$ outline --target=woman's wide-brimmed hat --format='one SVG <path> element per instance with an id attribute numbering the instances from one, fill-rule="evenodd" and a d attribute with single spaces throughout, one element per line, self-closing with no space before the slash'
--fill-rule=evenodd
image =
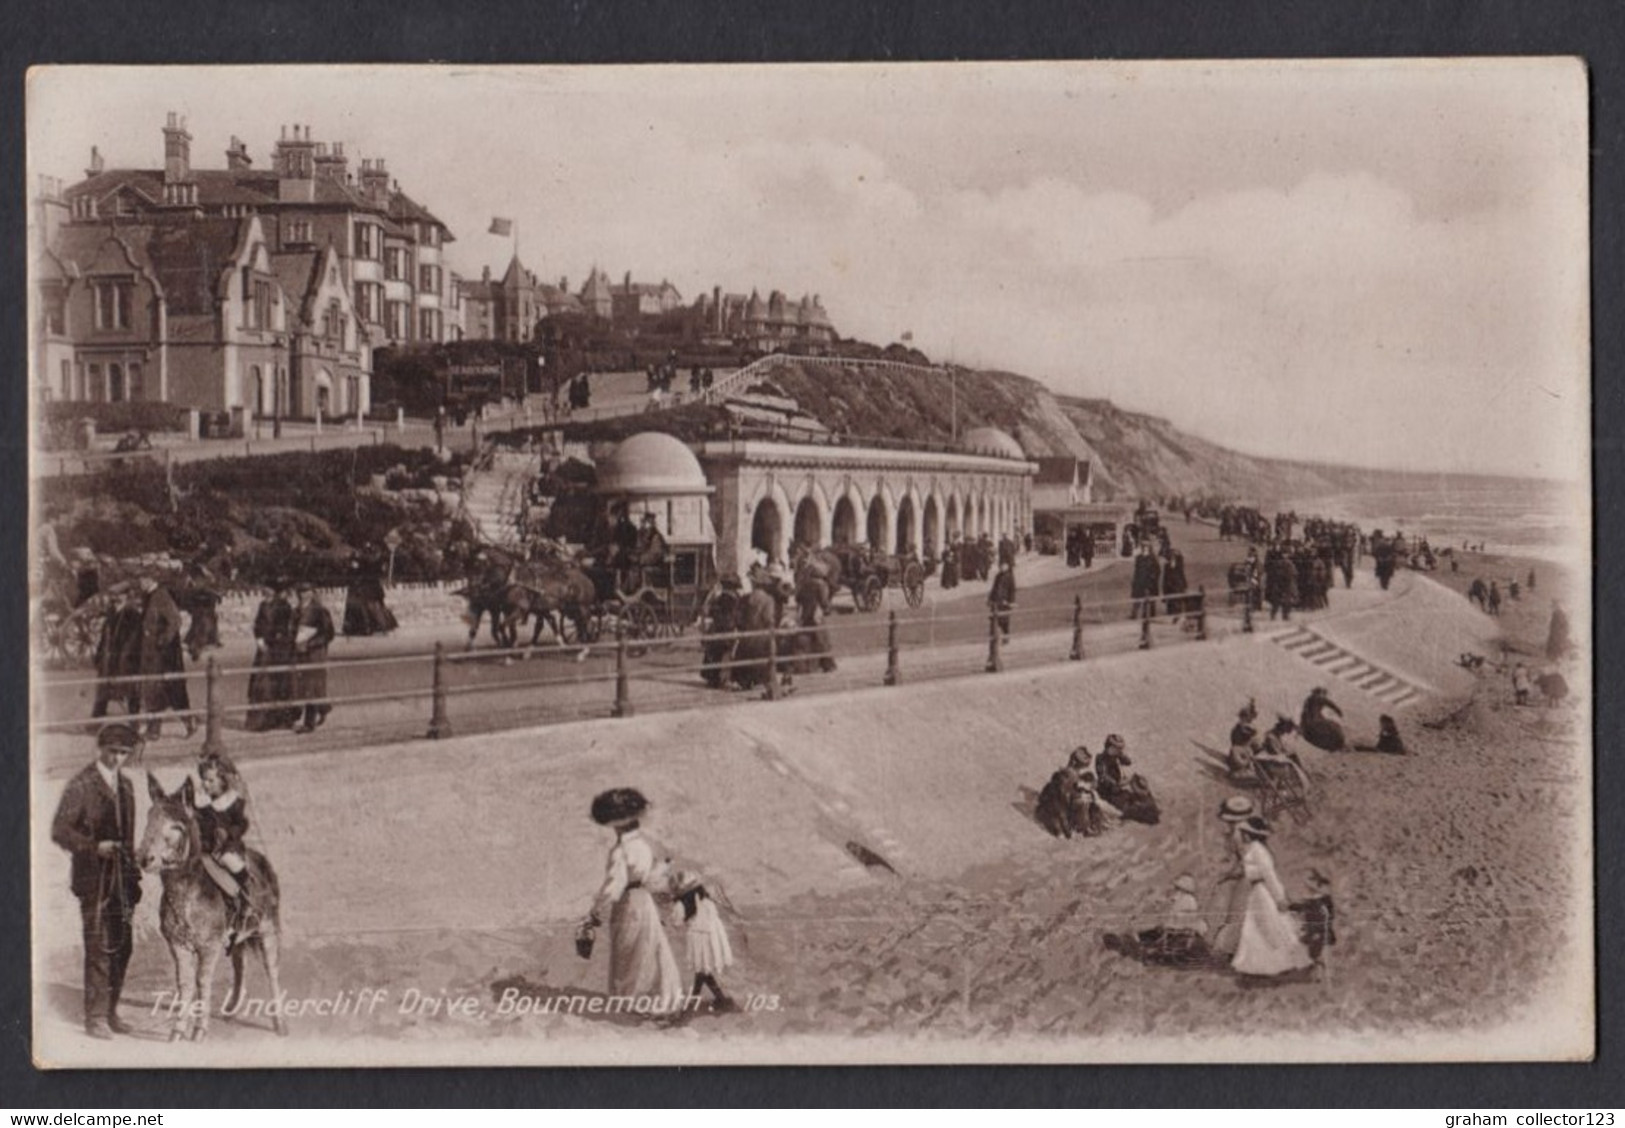
<path id="1" fill-rule="evenodd" d="M 592 801 L 591 812 L 592 819 L 601 825 L 607 825 L 638 818 L 646 812 L 650 805 L 646 797 L 635 788 L 614 788 L 601 793 Z"/>
<path id="2" fill-rule="evenodd" d="M 1222 804 L 1217 816 L 1223 821 L 1235 823 L 1244 822 L 1258 814 L 1254 801 L 1245 796 L 1236 795 L 1227 798 Z"/>
<path id="3" fill-rule="evenodd" d="M 1105 740 L 1104 747 L 1109 749 L 1114 748 L 1120 750 L 1125 747 L 1125 743 L 1123 739 L 1119 734 L 1114 733 L 1107 736 Z"/>
<path id="4" fill-rule="evenodd" d="M 681 870 L 674 876 L 673 885 L 675 895 L 681 896 L 701 887 L 705 881 L 702 874 L 696 871 L 688 870 Z"/>

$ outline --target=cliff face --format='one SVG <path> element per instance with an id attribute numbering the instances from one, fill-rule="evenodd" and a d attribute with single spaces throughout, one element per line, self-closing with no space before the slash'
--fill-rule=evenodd
<path id="1" fill-rule="evenodd" d="M 949 443 L 956 423 L 960 433 L 977 426 L 994 426 L 1014 436 L 1029 456 L 1074 455 L 1092 461 L 1098 499 L 1206 495 L 1251 500 L 1309 496 L 1337 490 L 1336 475 L 1305 465 L 1246 456 L 1184 433 L 1163 419 L 1119 409 L 1109 401 L 1057 396 L 1036 380 L 1008 372 L 958 370 L 954 373 L 785 364 L 772 372 L 769 382 L 834 431 Z"/>

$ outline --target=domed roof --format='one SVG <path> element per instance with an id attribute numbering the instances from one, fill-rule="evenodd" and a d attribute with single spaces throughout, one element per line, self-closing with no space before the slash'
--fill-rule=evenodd
<path id="1" fill-rule="evenodd" d="M 978 427 L 967 431 L 962 438 L 962 446 L 967 452 L 998 457 L 1017 459 L 1025 459 L 1026 455 L 1014 438 L 1000 430 L 992 427 Z"/>
<path id="2" fill-rule="evenodd" d="M 635 493 L 658 492 L 705 492 L 707 481 L 698 460 L 684 443 L 672 436 L 658 432 L 641 432 L 622 441 L 598 467 L 598 489 L 605 492 Z"/>

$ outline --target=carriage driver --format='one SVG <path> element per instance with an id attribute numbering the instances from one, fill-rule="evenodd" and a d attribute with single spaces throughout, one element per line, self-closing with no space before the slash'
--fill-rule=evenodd
<path id="1" fill-rule="evenodd" d="M 647 576 L 650 569 L 658 567 L 666 562 L 668 551 L 667 542 L 659 530 L 657 516 L 652 512 L 646 512 L 642 515 L 641 526 L 638 532 L 633 558 L 640 573 L 640 584 L 647 581 Z"/>

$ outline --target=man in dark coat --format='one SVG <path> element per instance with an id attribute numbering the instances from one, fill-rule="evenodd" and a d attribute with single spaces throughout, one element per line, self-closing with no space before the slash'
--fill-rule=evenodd
<path id="1" fill-rule="evenodd" d="M 141 712 L 141 691 L 138 675 L 142 618 L 139 592 L 133 589 L 120 589 L 116 586 L 106 593 L 114 601 L 104 616 L 95 656 L 95 666 L 98 677 L 92 716 L 98 718 L 105 716 L 110 702 L 121 702 L 128 714 Z"/>
<path id="2" fill-rule="evenodd" d="M 1149 544 L 1144 544 L 1135 558 L 1131 586 L 1131 597 L 1134 601 L 1131 618 L 1153 618 L 1155 614 L 1155 600 L 1160 593 L 1161 573 L 1157 558 L 1151 551 Z"/>
<path id="3" fill-rule="evenodd" d="M 297 587 L 298 605 L 295 626 L 295 655 L 297 666 L 294 675 L 294 700 L 303 702 L 303 722 L 295 730 L 302 733 L 312 732 L 324 722 L 332 707 L 327 701 L 327 668 L 328 648 L 335 636 L 334 622 L 330 613 L 310 584 L 302 583 Z"/>
<path id="4" fill-rule="evenodd" d="M 728 636 L 739 627 L 743 601 L 742 582 L 736 574 L 728 573 L 719 578 L 719 588 L 708 602 L 702 646 L 702 679 L 713 688 L 724 688 L 734 683 L 733 670 L 725 665 L 733 659 L 737 640 Z"/>
<path id="5" fill-rule="evenodd" d="M 1184 594 L 1188 589 L 1183 553 L 1176 549 L 1170 549 L 1163 572 L 1162 589 L 1164 595 L 1179 597 L 1166 599 L 1166 611 L 1169 616 L 1176 616 L 1183 614 L 1187 608 L 1187 600 Z"/>
<path id="6" fill-rule="evenodd" d="M 829 585 L 822 577 L 809 574 L 798 584 L 795 596 L 800 630 L 794 644 L 797 660 L 794 667 L 795 673 L 834 672 L 837 668 L 828 631 L 823 624 L 831 603 L 831 591 Z"/>
<path id="7" fill-rule="evenodd" d="M 189 738 L 195 730 L 196 722 L 190 713 L 189 692 L 184 676 L 182 645 L 181 613 L 169 591 L 150 576 L 143 576 L 139 582 L 143 597 L 138 673 L 142 676 L 142 704 L 144 712 L 155 714 L 171 709 L 181 714 Z M 162 721 L 155 716 L 148 723 L 147 738 L 152 741 L 161 735 Z"/>
<path id="8" fill-rule="evenodd" d="M 1091 568 L 1095 553 L 1094 533 L 1087 525 L 1080 530 L 1080 552 L 1085 570 Z"/>
<path id="9" fill-rule="evenodd" d="M 131 918 L 142 893 L 134 846 L 135 788 L 120 770 L 141 747 L 136 729 L 123 723 L 105 726 L 98 736 L 98 759 L 73 777 L 65 788 L 52 823 L 51 839 L 72 856 L 70 887 L 80 904 L 84 953 L 84 1018 L 87 1035 L 108 1040 L 116 1033 L 130 1033 L 117 1011 L 133 944 Z"/>
<path id="10" fill-rule="evenodd" d="M 246 727 L 251 731 L 265 731 L 290 727 L 298 723 L 301 711 L 292 705 L 294 684 L 291 666 L 295 658 L 295 635 L 296 611 L 288 600 L 286 585 L 278 582 L 259 606 L 253 627 L 256 649 L 247 697 L 252 707 L 246 717 Z"/>
<path id="11" fill-rule="evenodd" d="M 1013 564 L 1001 564 L 989 591 L 988 606 L 995 614 L 998 627 L 1005 639 L 1010 638 L 1011 628 L 1011 614 L 1016 602 L 1016 588 Z"/>

